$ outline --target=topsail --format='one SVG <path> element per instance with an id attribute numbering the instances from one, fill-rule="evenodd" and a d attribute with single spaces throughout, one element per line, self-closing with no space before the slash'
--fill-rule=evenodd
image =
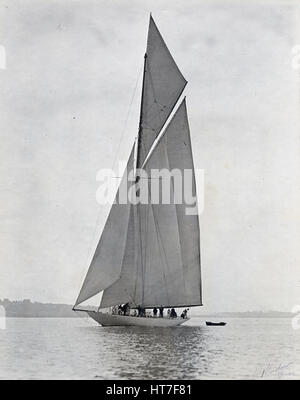
<path id="1" fill-rule="evenodd" d="M 162 204 L 152 204 L 151 179 L 146 181 L 148 186 L 148 202 L 144 204 L 113 204 L 105 226 L 77 301 L 76 305 L 103 291 L 100 307 L 104 308 L 129 302 L 132 306 L 155 307 L 162 305 L 166 307 L 201 305 L 200 240 L 198 213 L 188 214 L 185 199 L 180 203 Z M 165 128 L 165 123 L 175 107 L 185 86 L 186 82 L 173 59 L 151 16 L 150 18 L 147 47 L 145 58 L 142 99 L 136 165 L 134 161 L 134 148 L 131 153 L 121 185 L 133 185 L 128 182 L 127 172 L 135 167 L 144 169 L 149 175 L 153 169 L 160 170 L 165 169 L 170 171 L 175 169 L 183 174 L 185 170 L 191 171 L 190 183 L 193 195 L 196 199 L 196 187 L 190 135 L 185 98 L 180 104 Z M 174 188 L 171 184 L 171 194 L 174 194 Z"/>
<path id="2" fill-rule="evenodd" d="M 152 15 L 150 17 L 147 46 L 145 58 L 145 70 L 142 99 L 140 132 L 139 153 L 137 168 L 141 167 L 153 143 L 166 121 L 184 89 L 187 83 L 177 66 L 153 20 Z"/>

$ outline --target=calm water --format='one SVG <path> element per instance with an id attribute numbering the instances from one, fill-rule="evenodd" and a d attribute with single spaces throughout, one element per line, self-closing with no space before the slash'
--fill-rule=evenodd
<path id="1" fill-rule="evenodd" d="M 139 379 L 260 379 L 300 379 L 300 331 L 293 330 L 289 319 L 227 319 L 228 325 L 224 327 L 206 327 L 204 319 L 194 318 L 184 326 L 172 328 L 100 327 L 90 320 L 78 318 L 70 319 L 20 319 L 7 319 L 6 330 L 0 330 L 0 378 L 17 379 Z"/>

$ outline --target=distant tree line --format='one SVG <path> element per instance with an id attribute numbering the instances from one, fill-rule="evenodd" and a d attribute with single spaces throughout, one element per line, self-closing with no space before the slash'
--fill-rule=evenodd
<path id="1" fill-rule="evenodd" d="M 12 301 L 6 298 L 2 300 L 0 298 L 0 306 L 4 306 L 6 317 L 20 317 L 37 318 L 41 317 L 54 318 L 64 317 L 65 318 L 70 318 L 80 316 L 84 316 L 84 313 L 75 313 L 72 309 L 72 305 L 33 302 L 29 299 L 25 299 L 21 301 Z M 93 306 L 89 308 L 94 309 Z"/>

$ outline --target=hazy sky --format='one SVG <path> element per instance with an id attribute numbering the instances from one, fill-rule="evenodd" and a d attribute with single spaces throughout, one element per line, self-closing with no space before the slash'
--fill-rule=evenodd
<path id="1" fill-rule="evenodd" d="M 189 81 L 186 91 L 195 167 L 205 169 L 205 207 L 201 219 L 201 238 L 204 311 L 274 309 L 290 311 L 294 304 L 300 304 L 300 199 L 299 70 L 291 68 L 291 49 L 300 42 L 297 19 L 297 1 L 234 1 L 166 0 L 138 1 L 132 0 L 28 1 L 0 0 L 0 44 L 6 48 L 7 69 L 0 69 L 0 191 L 0 298 L 20 299 L 25 298 L 41 301 L 74 303 L 108 212 L 96 203 L 96 173 L 101 168 L 111 168 L 115 160 L 126 160 L 137 132 L 141 81 L 140 77 L 126 127 L 125 123 L 133 92 L 142 66 L 150 10 L 185 78 Z"/>

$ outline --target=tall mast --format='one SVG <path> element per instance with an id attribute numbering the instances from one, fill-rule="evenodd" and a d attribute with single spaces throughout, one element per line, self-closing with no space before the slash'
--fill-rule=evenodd
<path id="1" fill-rule="evenodd" d="M 136 175 L 135 182 L 138 183 L 140 176 L 137 170 L 140 166 L 140 161 L 142 129 L 143 107 L 144 100 L 145 78 L 146 71 L 147 55 L 147 51 L 144 56 L 143 76 L 142 89 L 141 100 L 140 111 L 139 126 L 138 130 L 137 147 L 137 152 L 135 170 Z M 143 247 L 141 231 L 140 205 L 138 204 L 134 212 L 136 220 L 138 227 L 137 235 L 136 239 L 137 253 L 139 253 L 141 265 L 142 281 L 142 306 L 144 303 L 144 271 L 143 258 L 142 245 Z"/>
<path id="2" fill-rule="evenodd" d="M 147 57 L 147 53 L 145 53 L 144 58 L 143 76 L 142 89 L 141 100 L 140 111 L 139 126 L 138 131 L 137 148 L 137 152 L 135 169 L 137 172 L 138 165 L 139 167 L 141 144 L 142 122 L 143 107 L 144 95 L 145 79 L 146 67 Z M 136 175 L 136 183 L 139 179 L 139 176 Z"/>

